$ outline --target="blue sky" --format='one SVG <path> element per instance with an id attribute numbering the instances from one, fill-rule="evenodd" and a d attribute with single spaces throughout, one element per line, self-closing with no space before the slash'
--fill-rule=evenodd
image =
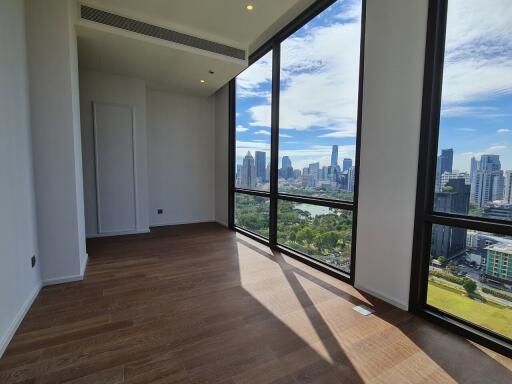
<path id="1" fill-rule="evenodd" d="M 443 90 L 439 148 L 454 148 L 454 168 L 461 170 L 469 170 L 471 156 L 478 157 L 482 154 L 499 154 L 502 164 L 502 169 L 512 170 L 512 5 L 510 0 L 493 0 L 487 1 L 484 9 L 480 0 L 449 0 Z"/>
<path id="2" fill-rule="evenodd" d="M 281 44 L 280 149 L 279 158 L 286 154 L 291 157 L 294 167 L 301 168 L 312 162 L 318 161 L 323 165 L 329 165 L 332 144 L 338 144 L 340 161 L 343 157 L 354 158 L 357 109 L 361 5 L 359 0 L 340 0 Z M 481 0 L 450 0 L 445 63 L 439 148 L 455 148 L 454 169 L 468 170 L 470 157 L 487 153 L 500 154 L 503 169 L 512 169 L 512 22 L 512 8 L 509 0 L 492 0 L 483 13 Z M 271 52 L 237 77 L 237 163 L 241 163 L 242 157 L 247 151 L 264 150 L 270 158 Z"/>

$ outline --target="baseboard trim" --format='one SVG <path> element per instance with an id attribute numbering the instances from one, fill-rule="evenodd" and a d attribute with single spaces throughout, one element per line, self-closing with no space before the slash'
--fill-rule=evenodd
<path id="1" fill-rule="evenodd" d="M 355 288 L 365 292 L 373 296 L 405 311 L 408 311 L 408 303 L 404 303 L 387 297 L 381 293 L 364 286 L 359 285 L 357 282 L 354 285 Z"/>
<path id="2" fill-rule="evenodd" d="M 43 285 L 44 287 L 54 285 L 65 283 L 81 281 L 83 280 L 83 275 L 81 274 L 79 275 L 73 275 L 56 278 L 54 278 L 48 279 L 43 281 Z"/>
<path id="3" fill-rule="evenodd" d="M 44 287 L 54 285 L 66 283 L 82 281 L 84 279 L 85 273 L 86 268 L 88 260 L 88 254 L 85 260 L 85 261 L 81 267 L 81 273 L 77 275 L 72 275 L 54 278 L 47 279 L 43 280 L 43 284 L 42 284 Z"/>
<path id="4" fill-rule="evenodd" d="M 134 230 L 117 232 L 112 232 L 97 234 L 87 234 L 86 237 L 87 239 L 94 238 L 108 237 L 119 236 L 129 235 L 136 234 L 140 234 L 149 233 L 151 229 L 147 228 L 149 229 L 138 230 Z"/>
<path id="5" fill-rule="evenodd" d="M 81 265 L 80 270 L 80 274 L 83 276 L 85 276 L 85 271 L 87 267 L 88 263 L 88 253 L 85 253 L 85 257 L 84 257 L 82 262 Z"/>
<path id="6" fill-rule="evenodd" d="M 229 227 L 227 223 L 224 222 L 219 220 L 215 220 L 215 224 L 216 223 L 222 226 L 227 228 Z"/>
<path id="7" fill-rule="evenodd" d="M 12 339 L 31 306 L 38 295 L 42 287 L 42 284 L 40 284 L 34 288 L 29 297 L 25 302 L 18 312 L 16 316 L 11 323 L 5 335 L 1 338 L 0 345 L 0 358 L 2 357 L 8 345 Z"/>
<path id="8" fill-rule="evenodd" d="M 150 228 L 155 227 L 175 226 L 176 225 L 196 224 L 207 223 L 211 223 L 216 222 L 212 219 L 205 219 L 203 220 L 184 221 L 180 221 L 165 223 L 160 223 L 150 224 Z"/>

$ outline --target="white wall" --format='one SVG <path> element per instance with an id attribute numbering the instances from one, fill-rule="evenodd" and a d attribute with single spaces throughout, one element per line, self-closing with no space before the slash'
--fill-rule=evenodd
<path id="1" fill-rule="evenodd" d="M 403 308 L 408 308 L 416 189 L 424 58 L 428 0 L 367 0 L 363 109 L 358 217 L 355 286 Z"/>
<path id="2" fill-rule="evenodd" d="M 32 255 L 38 256 L 37 244 L 32 163 L 26 51 L 24 2 L 17 0 L 0 1 L 0 51 L 4 53 L 0 55 L 0 181 L 0 255 L 0 357 L 35 296 L 39 291 L 41 283 L 39 263 L 32 269 L 30 261 Z"/>
<path id="3" fill-rule="evenodd" d="M 148 231 L 149 224 L 148 207 L 148 177 L 146 119 L 146 83 L 142 80 L 90 71 L 80 70 L 80 102 L 82 133 L 83 170 L 85 205 L 86 231 L 88 237 L 98 236 L 97 219 L 96 192 L 93 125 L 92 101 L 133 106 L 135 117 L 135 140 L 137 181 L 136 185 L 137 191 L 137 203 L 138 211 L 137 232 L 143 232 Z"/>
<path id="4" fill-rule="evenodd" d="M 83 206 L 83 194 L 78 97 L 78 88 L 76 46 L 76 37 L 73 21 L 76 4 L 70 0 L 27 0 L 27 42 L 28 46 L 31 117 L 38 237 L 43 281 L 48 284 L 81 279 L 85 268 L 86 257 Z"/>
<path id="5" fill-rule="evenodd" d="M 147 97 L 148 166 L 149 176 L 149 198 L 150 226 L 210 221 L 214 221 L 214 98 L 201 98 L 148 90 Z M 163 214 L 157 214 L 157 209 L 163 209 Z"/>
<path id="6" fill-rule="evenodd" d="M 215 221 L 226 226 L 228 225 L 228 202 L 229 182 L 228 178 L 229 156 L 228 142 L 229 126 L 229 86 L 225 85 L 223 88 L 216 92 L 214 96 L 215 108 Z"/>

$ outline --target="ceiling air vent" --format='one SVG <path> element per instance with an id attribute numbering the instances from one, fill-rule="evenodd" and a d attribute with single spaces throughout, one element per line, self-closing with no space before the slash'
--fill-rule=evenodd
<path id="1" fill-rule="evenodd" d="M 245 60 L 245 51 L 240 49 L 217 43 L 175 31 L 145 23 L 140 21 L 128 18 L 84 5 L 81 5 L 81 18 L 87 20 L 148 36 L 191 47 L 223 55 L 242 60 Z"/>

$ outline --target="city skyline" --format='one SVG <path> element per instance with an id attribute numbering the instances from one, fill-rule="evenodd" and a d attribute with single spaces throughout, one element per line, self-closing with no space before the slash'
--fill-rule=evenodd
<path id="1" fill-rule="evenodd" d="M 300 169 L 294 168 L 292 159 L 288 156 L 282 156 L 281 161 L 281 167 L 278 166 L 279 189 L 288 192 L 301 194 L 305 193 L 322 194 L 326 197 L 337 198 L 337 194 L 350 194 L 354 192 L 356 171 L 351 158 L 342 158 L 340 167 L 338 155 L 338 145 L 331 146 L 330 165 L 322 165 L 318 162 L 309 163 L 307 167 Z M 249 149 L 240 163 L 235 163 L 235 186 L 239 188 L 269 190 L 270 174 L 270 163 L 266 164 L 266 152 L 256 151 L 254 157 Z"/>

